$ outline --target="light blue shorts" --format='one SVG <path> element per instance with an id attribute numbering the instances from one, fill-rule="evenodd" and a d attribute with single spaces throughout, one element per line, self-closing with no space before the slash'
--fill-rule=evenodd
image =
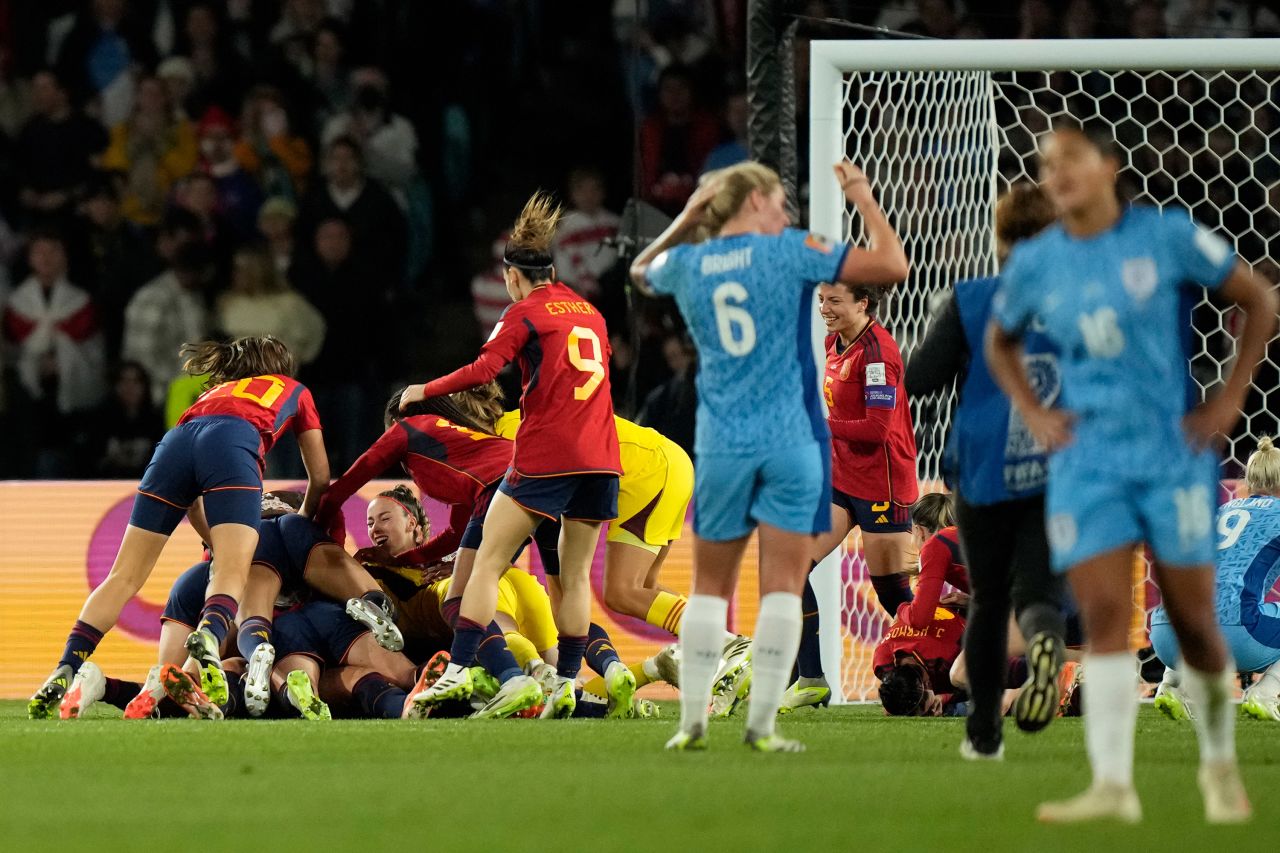
<path id="1" fill-rule="evenodd" d="M 1129 543 L 1147 542 L 1158 562 L 1173 567 L 1212 566 L 1215 555 L 1213 529 L 1218 487 L 1218 462 L 1215 454 L 1172 448 L 1157 470 L 1127 470 L 1121 465 L 1101 474 L 1094 466 L 1069 464 L 1082 454 L 1070 450 L 1052 458 L 1047 492 L 1046 521 L 1054 571 L 1063 572 L 1082 562 Z"/>
<path id="2" fill-rule="evenodd" d="M 695 515 L 695 533 L 701 538 L 712 541 L 728 541 L 746 536 L 761 522 L 789 531 L 807 534 L 821 533 L 830 530 L 830 449 L 816 442 L 806 442 L 759 453 L 702 453 L 697 456 L 694 493 Z"/>
<path id="3" fill-rule="evenodd" d="M 1280 649 L 1270 647 L 1256 640 L 1243 625 L 1231 625 L 1221 627 L 1237 671 L 1246 672 L 1261 672 L 1280 660 Z M 1166 666 L 1179 668 L 1180 654 L 1178 641 L 1171 625 L 1167 623 L 1158 623 L 1151 626 L 1150 639 L 1157 655 Z M 1267 603 L 1262 608 L 1273 608 L 1273 616 L 1280 615 L 1280 608 L 1274 603 Z"/>

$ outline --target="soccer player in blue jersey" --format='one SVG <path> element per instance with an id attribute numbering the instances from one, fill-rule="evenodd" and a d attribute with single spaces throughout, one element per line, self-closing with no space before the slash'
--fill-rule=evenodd
<path id="1" fill-rule="evenodd" d="M 668 749 L 705 749 L 708 705 L 723 643 L 729 597 L 733 594 L 748 535 L 759 528 L 760 607 L 751 654 L 754 671 L 745 742 L 760 751 L 801 751 L 802 744 L 774 735 L 775 717 L 797 653 L 802 617 L 800 595 L 807 573 L 814 534 L 830 529 L 830 438 L 822 406 L 813 345 L 814 289 L 819 282 L 838 281 L 852 285 L 891 285 L 905 278 L 909 267 L 900 242 L 876 203 L 866 176 L 848 161 L 835 166 L 836 179 L 865 222 L 869 248 L 833 244 L 805 231 L 788 228 L 784 190 L 775 171 L 751 161 L 710 174 L 669 228 L 637 257 L 631 268 L 632 280 L 646 293 L 674 296 L 699 352 L 693 589 L 682 621 L 681 724 Z M 691 245 L 678 245 L 696 236 L 708 237 Z"/>
<path id="2" fill-rule="evenodd" d="M 959 395 L 943 459 L 944 480 L 955 493 L 956 516 L 972 591 L 964 640 L 970 707 L 961 754 L 969 760 L 1000 759 L 1003 754 L 1003 703 L 1010 650 L 1008 632 L 1011 607 L 1027 645 L 1028 677 L 1013 709 L 1020 729 L 1036 732 L 1049 724 L 1058 710 L 1059 691 L 1056 680 L 1064 660 L 1063 580 L 1051 571 L 1044 521 L 1044 493 L 1048 470 L 1046 450 L 1035 441 L 993 379 L 984 361 L 982 344 L 999 278 L 989 277 L 958 282 L 915 350 L 906 371 L 906 388 L 911 397 L 943 390 L 959 379 Z M 998 200 L 994 211 L 997 254 L 1002 262 L 1019 242 L 1034 236 L 1057 218 L 1052 205 L 1039 186 L 1019 182 Z M 1060 388 L 1056 351 L 1051 341 L 1033 329 L 1022 339 L 1023 359 L 1041 401 L 1052 403 Z"/>
<path id="3" fill-rule="evenodd" d="M 1235 762 L 1233 714 L 1228 711 L 1228 686 L 1232 669 L 1213 608 L 1213 510 L 1218 481 L 1217 457 L 1208 447 L 1237 422 L 1254 371 L 1275 325 L 1276 301 L 1267 284 L 1238 262 L 1224 240 L 1194 223 L 1184 211 L 1122 205 L 1115 190 L 1121 161 L 1110 130 L 1061 122 L 1041 147 L 1041 181 L 1059 216 L 1058 223 L 1015 247 L 1005 267 L 986 336 L 986 355 L 992 374 L 1037 440 L 1051 452 L 1045 513 L 1054 570 L 1067 573 L 1088 633 L 1085 735 L 1094 780 L 1087 792 L 1067 801 L 1042 804 L 1037 814 L 1043 822 L 1072 822 L 1107 818 L 1137 822 L 1142 810 L 1131 780 L 1137 704 L 1137 671 L 1128 647 L 1133 549 L 1143 541 L 1152 548 L 1158 582 L 1183 654 L 1186 690 L 1204 711 L 1195 721 L 1201 749 L 1200 783 L 1209 822 L 1240 822 L 1252 814 Z M 1201 298 L 1203 285 L 1247 312 L 1235 362 L 1219 394 L 1199 406 L 1189 377 L 1190 307 Z M 1034 325 L 1058 347 L 1062 389 L 1056 406 L 1044 406 L 1028 377 L 1019 343 Z"/>
<path id="4" fill-rule="evenodd" d="M 1218 618 L 1237 669 L 1243 672 L 1263 672 L 1262 678 L 1246 691 L 1241 707 L 1244 713 L 1261 720 L 1280 721 L 1280 603 L 1264 601 L 1280 576 L 1280 450 L 1265 436 L 1247 462 L 1245 481 L 1250 496 L 1232 501 L 1219 508 L 1217 526 L 1218 541 L 1216 605 Z M 1198 711 L 1181 690 L 1179 643 L 1168 613 L 1162 605 L 1153 612 L 1151 620 L 1151 642 L 1167 670 L 1155 698 L 1155 707 L 1174 719 L 1187 719 Z"/>

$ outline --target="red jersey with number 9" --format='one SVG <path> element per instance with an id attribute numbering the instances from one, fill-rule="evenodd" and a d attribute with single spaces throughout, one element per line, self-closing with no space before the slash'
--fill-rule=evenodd
<path id="1" fill-rule="evenodd" d="M 610 346 L 605 322 L 597 309 L 567 286 L 559 282 L 538 287 L 522 300 L 508 307 L 475 362 L 427 384 L 424 394 L 428 398 L 472 388 L 494 379 L 505 364 L 517 359 L 522 373 L 522 424 L 515 442 L 512 466 L 520 476 L 543 477 L 582 474 L 621 474 L 618 440 L 614 424 L 609 375 Z"/>
<path id="2" fill-rule="evenodd" d="M 252 377 L 220 383 L 203 393 L 178 420 L 179 426 L 199 417 L 218 416 L 239 417 L 251 423 L 260 434 L 259 458 L 264 458 L 280 435 L 288 429 L 297 434 L 322 427 L 310 390 L 290 377 L 272 374 Z"/>

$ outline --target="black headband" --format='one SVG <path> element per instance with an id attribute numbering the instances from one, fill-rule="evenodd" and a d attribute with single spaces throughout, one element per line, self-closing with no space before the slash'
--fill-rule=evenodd
<path id="1" fill-rule="evenodd" d="M 550 253 L 517 247 L 508 246 L 504 249 L 503 264 L 525 270 L 542 270 L 553 266 L 553 259 Z"/>

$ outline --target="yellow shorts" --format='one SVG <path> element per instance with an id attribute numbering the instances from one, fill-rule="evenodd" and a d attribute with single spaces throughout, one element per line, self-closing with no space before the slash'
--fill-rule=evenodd
<path id="1" fill-rule="evenodd" d="M 555 647 L 559 639 L 548 594 L 540 582 L 526 571 L 513 566 L 499 581 L 497 611 L 506 615 L 515 623 L 518 632 L 532 643 L 539 652 Z M 440 602 L 445 601 L 453 578 L 445 578 L 432 585 Z"/>
<path id="2" fill-rule="evenodd" d="M 678 445 L 663 437 L 661 447 L 651 450 L 628 447 L 624 454 L 624 473 L 620 480 L 618 503 L 618 518 L 609 524 L 607 542 L 622 542 L 656 553 L 681 536 L 694 485 L 694 469 L 688 454 Z"/>

